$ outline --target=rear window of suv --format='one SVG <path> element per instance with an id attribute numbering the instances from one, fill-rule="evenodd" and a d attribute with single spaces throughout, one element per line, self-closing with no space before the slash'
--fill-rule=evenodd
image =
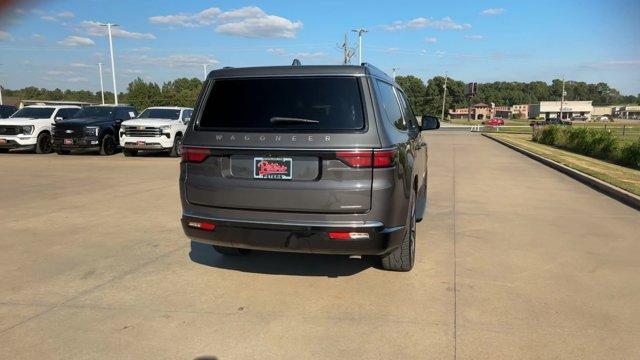
<path id="1" fill-rule="evenodd" d="M 356 78 L 348 77 L 293 78 L 284 78 L 220 79 L 214 82 L 199 123 L 199 127 L 224 130 L 287 131 L 321 131 L 326 132 L 364 129 L 365 125 L 360 87 Z"/>

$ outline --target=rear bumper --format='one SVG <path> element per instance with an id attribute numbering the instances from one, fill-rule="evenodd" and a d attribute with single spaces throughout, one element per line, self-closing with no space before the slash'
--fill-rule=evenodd
<path id="1" fill-rule="evenodd" d="M 181 221 L 185 234 L 194 241 L 223 246 L 239 248 L 274 251 L 308 253 L 354 255 L 381 255 L 391 252 L 401 244 L 404 233 L 404 227 L 386 228 L 379 222 L 360 222 L 356 223 L 342 222 L 319 223 L 265 222 L 240 221 L 214 218 L 205 218 L 187 214 L 183 214 Z M 328 231 L 339 231 L 362 232 L 369 234 L 369 239 L 359 240 L 331 240 L 328 235 Z M 190 221 L 204 221 L 216 224 L 215 230 L 210 231 L 194 228 L 187 225 Z"/>

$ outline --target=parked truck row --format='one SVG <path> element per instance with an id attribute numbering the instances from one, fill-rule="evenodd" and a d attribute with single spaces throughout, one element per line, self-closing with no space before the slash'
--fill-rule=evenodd
<path id="1" fill-rule="evenodd" d="M 0 153 L 6 153 L 13 149 L 29 150 L 44 154 L 54 152 L 60 155 L 66 155 L 75 150 L 87 150 L 96 151 L 103 155 L 112 155 L 122 149 L 125 156 L 135 156 L 140 151 L 166 151 L 172 156 L 179 156 L 182 137 L 194 109 L 183 107 L 149 107 L 140 114 L 133 107 L 125 105 L 106 105 L 81 107 L 72 105 L 49 106 L 45 105 L 32 105 L 15 111 L 10 117 L 0 120 Z"/>

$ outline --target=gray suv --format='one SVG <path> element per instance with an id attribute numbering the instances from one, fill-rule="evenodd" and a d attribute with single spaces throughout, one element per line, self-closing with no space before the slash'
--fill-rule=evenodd
<path id="1" fill-rule="evenodd" d="M 413 267 L 415 256 L 416 222 L 420 221 L 425 213 L 427 188 L 427 149 L 420 131 L 439 128 L 438 118 L 424 116 L 424 124 L 419 124 L 401 88 L 387 75 L 371 65 L 357 66 L 288 66 L 220 69 L 210 73 L 198 100 L 194 114 L 184 135 L 180 176 L 180 191 L 183 210 L 182 223 L 185 234 L 194 241 L 211 244 L 219 253 L 238 256 L 250 249 L 309 253 L 380 256 L 384 269 L 407 272 Z"/>

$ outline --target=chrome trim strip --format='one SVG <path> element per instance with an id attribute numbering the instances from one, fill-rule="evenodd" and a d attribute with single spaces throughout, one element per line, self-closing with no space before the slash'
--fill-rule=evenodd
<path id="1" fill-rule="evenodd" d="M 398 149 L 395 147 L 387 147 L 381 148 L 373 146 L 369 147 L 365 146 L 361 147 L 341 148 L 312 148 L 308 147 L 302 148 L 295 148 L 291 147 L 287 148 L 267 147 L 258 147 L 236 146 L 221 146 L 199 145 L 183 145 L 184 148 L 206 148 L 214 150 L 218 149 L 229 150 L 257 150 L 290 151 L 288 150 L 295 151 L 350 151 L 354 152 L 359 151 L 378 150 L 382 151 L 387 150 L 391 150 Z"/>
<path id="2" fill-rule="evenodd" d="M 360 228 L 364 227 L 369 228 L 383 227 L 383 223 L 378 221 L 352 221 L 330 222 L 302 222 L 280 221 L 252 221 L 220 218 L 195 214 L 183 211 L 182 216 L 192 217 L 194 218 L 222 222 L 226 222 L 250 224 L 283 226 L 302 227 L 319 227 L 338 228 L 343 227 L 356 228 Z"/>

